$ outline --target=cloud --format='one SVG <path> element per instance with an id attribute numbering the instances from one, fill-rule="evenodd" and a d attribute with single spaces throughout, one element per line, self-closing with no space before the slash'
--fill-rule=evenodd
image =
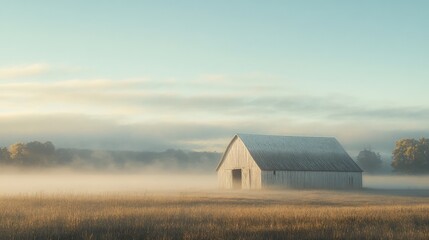
<path id="1" fill-rule="evenodd" d="M 429 107 L 416 106 L 394 107 L 389 107 L 367 108 L 360 106 L 355 106 L 357 107 L 344 108 L 339 111 L 334 112 L 330 114 L 330 117 L 335 118 L 340 117 L 338 118 L 355 119 L 357 118 L 362 119 L 400 119 L 423 120 L 429 117 Z"/>
<path id="2" fill-rule="evenodd" d="M 335 94 L 317 95 L 304 94 L 292 88 L 286 88 L 282 85 L 266 85 L 260 88 L 260 82 L 254 81 L 245 84 L 232 81 L 230 76 L 206 76 L 204 81 L 157 80 L 144 78 L 119 80 L 109 79 L 75 79 L 51 81 L 38 81 L 0 82 L 0 134 L 3 138 L 0 143 L 9 144 L 15 141 L 50 140 L 64 147 L 145 150 L 163 150 L 167 148 L 179 148 L 201 150 L 215 150 L 222 151 L 231 136 L 237 132 L 284 135 L 335 136 L 352 152 L 368 146 L 373 146 L 375 150 L 389 152 L 392 145 L 398 137 L 429 132 L 426 121 L 429 117 L 429 106 L 395 105 L 379 102 L 369 105 L 358 98 Z"/>
<path id="3" fill-rule="evenodd" d="M 215 83 L 223 83 L 223 85 L 226 81 L 227 83 L 227 79 L 225 75 L 221 74 L 205 74 L 207 75 L 202 75 L 197 82 Z"/>
<path id="4" fill-rule="evenodd" d="M 65 147 L 88 148 L 114 149 L 129 150 L 164 150 L 168 148 L 177 148 L 201 150 L 222 150 L 232 136 L 238 132 L 259 132 L 270 131 L 262 123 L 234 121 L 218 121 L 214 122 L 204 121 L 167 121 L 149 122 L 129 124 L 121 124 L 112 119 L 100 118 L 96 118 L 85 115 L 68 114 L 38 115 L 32 114 L 30 115 L 24 115 L 4 117 L 0 117 L 0 135 L 3 136 L 0 140 L 0 145 L 5 146 L 15 142 L 26 142 L 35 140 L 44 141 L 52 141 L 57 145 Z"/>
<path id="5" fill-rule="evenodd" d="M 0 118 L 0 135 L 3 136 L 0 140 L 0 146 L 6 146 L 16 142 L 26 142 L 35 140 L 44 141 L 52 141 L 57 145 L 64 147 L 112 149 L 129 150 L 143 150 L 160 151 L 169 148 L 198 149 L 207 149 L 216 150 L 215 144 L 216 140 L 231 136 L 234 132 L 235 124 L 219 124 L 184 122 L 158 122 L 131 124 L 121 124 L 111 119 L 102 119 L 84 115 L 66 114 L 44 115 L 24 115 L 4 117 Z M 201 145 L 197 143 L 199 141 L 206 141 L 211 143 L 207 145 Z"/>
<path id="6" fill-rule="evenodd" d="M 31 64 L 29 65 L 12 66 L 0 68 L 0 79 L 13 79 L 23 77 L 35 76 L 44 74 L 50 71 L 52 67 L 46 64 Z"/>
<path id="7" fill-rule="evenodd" d="M 405 106 L 387 107 L 381 103 L 369 105 L 364 104 L 358 99 L 345 96 L 331 95 L 319 96 L 298 94 L 288 91 L 268 91 L 254 92 L 254 86 L 243 86 L 239 92 L 230 89 L 211 91 L 206 91 L 190 83 L 156 81 L 145 79 L 113 80 L 104 79 L 89 79 L 85 80 L 68 80 L 45 83 L 35 82 L 0 83 L 0 102 L 3 106 L 3 112 L 11 114 L 23 114 L 30 113 L 32 109 L 37 109 L 38 113 L 53 113 L 58 112 L 67 113 L 119 117 L 125 122 L 145 118 L 156 118 L 163 120 L 172 116 L 178 119 L 191 119 L 195 117 L 207 119 L 235 119 L 239 118 L 251 119 L 265 117 L 272 119 L 280 119 L 284 117 L 306 120 L 310 119 L 334 121 L 371 121 L 382 120 L 386 122 L 410 121 L 416 124 L 423 124 L 429 116 L 429 106 Z M 211 85 L 205 85 L 209 90 Z"/>
<path id="8" fill-rule="evenodd" d="M 248 133 L 282 135 L 315 136 L 334 136 L 343 144 L 348 152 L 353 156 L 365 147 L 369 147 L 390 156 L 396 140 L 403 138 L 429 137 L 429 129 L 398 129 L 388 126 L 383 129 L 379 127 L 383 124 L 370 126 L 354 123 L 329 124 L 322 122 L 304 122 L 286 118 L 279 120 L 264 119 L 246 120 L 202 121 L 198 120 L 192 121 L 153 121 L 128 124 L 122 124 L 113 119 L 97 118 L 85 115 L 64 114 L 46 115 L 33 115 L 27 115 L 4 117 L 0 118 L 0 135 L 4 137 L 0 138 L 0 146 L 6 146 L 16 142 L 27 142 L 36 140 L 43 141 L 53 141 L 57 147 L 67 147 L 97 149 L 161 151 L 170 148 L 194 150 L 223 151 L 234 134 L 239 133 Z"/>

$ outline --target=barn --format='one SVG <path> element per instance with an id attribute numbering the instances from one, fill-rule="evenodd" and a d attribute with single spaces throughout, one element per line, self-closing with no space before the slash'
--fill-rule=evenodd
<path id="1" fill-rule="evenodd" d="M 336 139 L 332 137 L 309 137 L 287 136 L 276 136 L 245 134 L 237 134 L 232 139 L 224 153 L 217 167 L 218 183 L 220 188 L 227 189 L 257 189 L 274 187 L 291 188 L 311 188 L 334 189 L 358 189 L 362 188 L 362 170 L 351 158 Z"/>

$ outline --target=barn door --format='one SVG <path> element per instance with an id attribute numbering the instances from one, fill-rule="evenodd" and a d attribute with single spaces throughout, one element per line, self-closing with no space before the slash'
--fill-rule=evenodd
<path id="1" fill-rule="evenodd" d="M 233 189 L 241 189 L 242 187 L 242 170 L 240 169 L 233 169 L 232 171 Z"/>
<path id="2" fill-rule="evenodd" d="M 242 189 L 250 189 L 251 187 L 251 182 L 250 184 L 251 179 L 250 174 L 250 169 L 242 169 L 241 174 L 242 172 Z"/>
<path id="3" fill-rule="evenodd" d="M 252 189 L 252 184 L 251 173 L 251 169 L 249 169 L 248 172 L 248 188 L 251 189 Z"/>
<path id="4" fill-rule="evenodd" d="M 348 179 L 348 183 L 349 187 L 353 188 L 354 186 L 354 181 L 353 176 L 349 176 Z"/>

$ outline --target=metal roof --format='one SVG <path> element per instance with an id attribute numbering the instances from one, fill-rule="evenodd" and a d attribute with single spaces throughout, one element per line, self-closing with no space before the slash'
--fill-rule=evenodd
<path id="1" fill-rule="evenodd" d="M 241 139 L 255 161 L 261 170 L 277 170 L 300 171 L 321 171 L 362 172 L 359 166 L 353 161 L 340 144 L 334 137 L 318 137 L 284 136 L 254 135 L 256 134 L 237 134 L 232 140 L 230 145 L 237 137 Z M 228 147 L 219 165 L 220 166 L 230 146 Z"/>

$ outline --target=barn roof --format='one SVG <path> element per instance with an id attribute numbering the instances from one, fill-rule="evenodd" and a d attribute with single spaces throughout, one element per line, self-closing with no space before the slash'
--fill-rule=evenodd
<path id="1" fill-rule="evenodd" d="M 261 170 L 277 170 L 300 171 L 320 171 L 363 172 L 360 168 L 351 158 L 336 139 L 332 137 L 309 137 L 287 136 L 275 136 L 247 134 L 237 134 L 232 140 L 220 162 L 218 168 L 219 168 L 231 145 L 238 138 L 240 138 Z"/>

